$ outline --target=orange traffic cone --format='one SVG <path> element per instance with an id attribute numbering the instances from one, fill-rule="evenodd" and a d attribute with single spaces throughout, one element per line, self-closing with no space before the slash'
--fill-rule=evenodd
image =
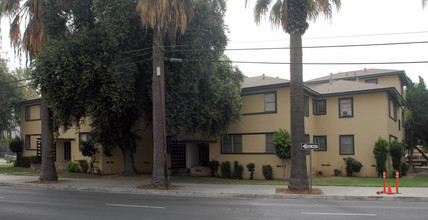
<path id="1" fill-rule="evenodd" d="M 393 194 L 391 189 L 391 185 L 389 182 L 388 186 L 388 190 L 387 194 Z"/>

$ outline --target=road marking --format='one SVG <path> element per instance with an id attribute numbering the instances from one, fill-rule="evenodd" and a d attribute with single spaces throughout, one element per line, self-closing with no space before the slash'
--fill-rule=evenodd
<path id="1" fill-rule="evenodd" d="M 376 214 L 368 214 L 352 213 L 312 213 L 304 212 L 300 214 L 307 215 L 324 215 L 341 216 L 376 216 Z"/>
<path id="2" fill-rule="evenodd" d="M 149 206 L 132 205 L 121 204 L 105 204 L 108 206 L 124 207 L 138 208 L 142 208 L 157 209 L 165 209 L 165 207 Z"/>

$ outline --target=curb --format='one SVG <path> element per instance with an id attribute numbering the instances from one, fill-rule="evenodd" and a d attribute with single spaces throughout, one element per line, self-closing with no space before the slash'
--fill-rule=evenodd
<path id="1" fill-rule="evenodd" d="M 185 197 L 215 198 L 230 198 L 253 199 L 299 199 L 322 200 L 343 200 L 366 201 L 392 201 L 415 202 L 428 202 L 428 197 L 411 197 L 401 196 L 397 197 L 381 196 L 352 196 L 330 195 L 315 195 L 293 194 L 256 194 L 228 193 L 198 192 L 153 190 L 130 188 L 104 187 L 89 187 L 65 185 L 43 184 L 19 183 L 0 183 L 0 186 L 19 188 L 28 188 L 45 189 L 67 191 L 95 192 L 112 193 L 141 194 L 139 195 L 160 196 Z"/>

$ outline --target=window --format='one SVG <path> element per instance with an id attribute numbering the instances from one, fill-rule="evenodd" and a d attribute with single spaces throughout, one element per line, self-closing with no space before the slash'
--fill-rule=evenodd
<path id="1" fill-rule="evenodd" d="M 401 120 L 398 120 L 398 130 L 401 131 Z"/>
<path id="2" fill-rule="evenodd" d="M 389 99 L 389 117 L 395 121 L 397 121 L 397 104 L 391 99 Z"/>
<path id="3" fill-rule="evenodd" d="M 83 151 L 82 150 L 83 147 L 82 142 L 84 142 L 88 141 L 88 137 L 89 133 L 79 133 L 79 151 Z"/>
<path id="4" fill-rule="evenodd" d="M 40 134 L 31 134 L 29 135 L 25 135 L 25 149 L 28 150 L 36 150 L 37 148 L 37 142 L 39 138 L 40 140 L 41 136 Z"/>
<path id="5" fill-rule="evenodd" d="M 242 151 L 242 135 L 228 135 L 222 138 L 222 153 L 241 153 Z"/>
<path id="6" fill-rule="evenodd" d="M 314 143 L 318 143 L 319 145 L 319 151 L 327 151 L 327 142 L 326 138 L 328 137 L 324 136 L 313 136 Z"/>
<path id="7" fill-rule="evenodd" d="M 378 84 L 378 80 L 376 79 L 369 79 L 364 81 L 366 82 L 364 83 L 367 83 Z"/>
<path id="8" fill-rule="evenodd" d="M 268 93 L 264 94 L 264 111 L 267 112 L 276 112 L 276 93 Z"/>
<path id="9" fill-rule="evenodd" d="M 326 100 L 313 100 L 313 114 L 316 115 L 325 115 L 326 113 Z"/>
<path id="10" fill-rule="evenodd" d="M 309 97 L 305 96 L 304 97 L 304 116 L 309 116 Z"/>
<path id="11" fill-rule="evenodd" d="M 25 106 L 25 120 L 28 121 L 40 120 L 40 105 L 32 105 L 28 106 Z"/>
<path id="12" fill-rule="evenodd" d="M 354 155 L 354 135 L 340 135 L 340 155 Z"/>
<path id="13" fill-rule="evenodd" d="M 339 116 L 340 118 L 347 117 L 353 117 L 353 98 L 340 98 L 339 101 Z"/>
<path id="14" fill-rule="evenodd" d="M 273 142 L 273 133 L 270 133 L 265 135 L 266 139 L 266 153 L 275 153 L 276 150 Z"/>
<path id="15" fill-rule="evenodd" d="M 389 138 L 389 143 L 393 142 L 393 141 L 397 142 L 398 141 L 397 137 L 396 137 L 392 135 L 390 135 Z"/>

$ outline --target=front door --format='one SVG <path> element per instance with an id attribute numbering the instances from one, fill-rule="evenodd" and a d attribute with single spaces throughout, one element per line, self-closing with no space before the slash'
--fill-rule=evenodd
<path id="1" fill-rule="evenodd" d="M 65 143 L 64 141 L 64 160 L 66 161 L 70 161 L 71 159 L 71 143 L 70 141 L 66 141 Z"/>
<path id="2" fill-rule="evenodd" d="M 186 146 L 185 144 L 175 143 L 173 144 L 171 144 L 171 168 L 186 168 Z"/>

